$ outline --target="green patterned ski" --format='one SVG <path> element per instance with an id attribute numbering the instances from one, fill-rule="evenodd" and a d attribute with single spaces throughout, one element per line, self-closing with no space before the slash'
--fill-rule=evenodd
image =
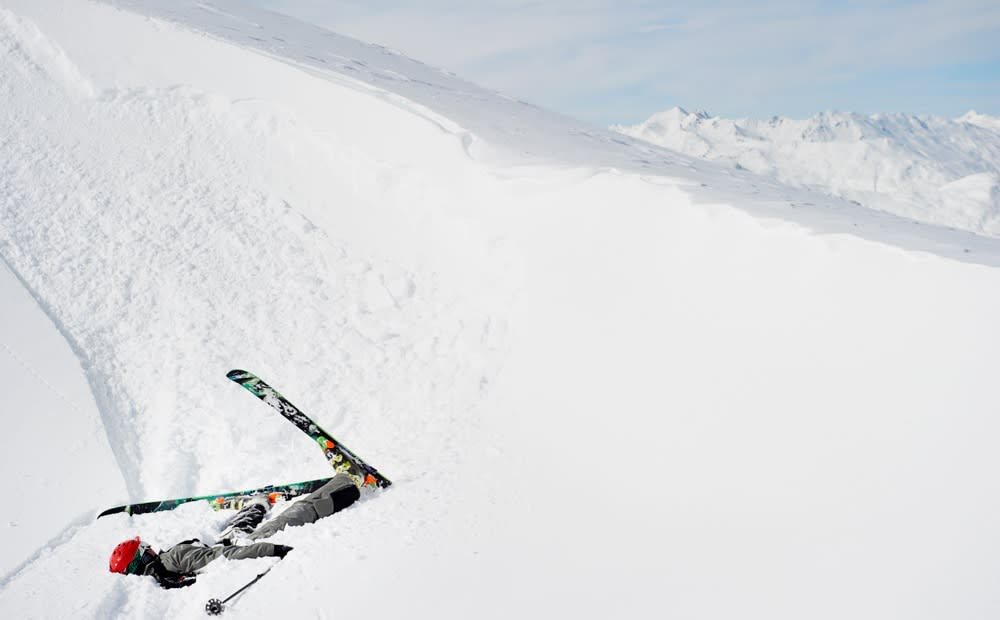
<path id="1" fill-rule="evenodd" d="M 276 410 L 319 445 L 327 459 L 336 472 L 348 473 L 358 487 L 383 488 L 390 486 L 391 481 L 382 475 L 330 435 L 268 384 L 252 373 L 242 370 L 233 370 L 226 374 L 229 379 L 239 384 Z"/>
<path id="2" fill-rule="evenodd" d="M 212 495 L 155 501 L 120 506 L 108 509 L 99 514 L 98 518 L 108 515 L 120 513 L 132 515 L 172 510 L 181 505 L 196 501 L 208 501 L 213 509 L 238 509 L 242 507 L 244 502 L 256 495 L 267 494 L 271 503 L 283 500 L 289 500 L 299 496 L 307 494 L 321 487 L 332 478 L 322 478 L 314 480 L 281 485 L 270 485 L 260 488 Z"/>

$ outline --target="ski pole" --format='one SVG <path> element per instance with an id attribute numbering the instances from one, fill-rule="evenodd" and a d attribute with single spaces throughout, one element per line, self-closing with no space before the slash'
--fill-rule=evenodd
<path id="1" fill-rule="evenodd" d="M 225 609 L 225 603 L 232 599 L 258 581 L 271 570 L 272 566 L 258 575 L 251 581 L 240 588 L 228 597 L 221 601 L 218 599 L 210 599 L 206 604 L 205 608 L 208 615 L 221 615 Z"/>

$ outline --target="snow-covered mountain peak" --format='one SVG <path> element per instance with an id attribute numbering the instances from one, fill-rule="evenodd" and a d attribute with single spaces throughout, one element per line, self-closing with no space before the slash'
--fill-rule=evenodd
<path id="1" fill-rule="evenodd" d="M 980 114 L 973 110 L 970 111 L 958 118 L 958 121 L 967 123 L 1000 132 L 1000 118 L 988 115 Z"/>
<path id="2" fill-rule="evenodd" d="M 681 107 L 676 106 L 667 110 L 655 114 L 646 121 L 645 123 L 661 125 L 667 127 L 682 126 L 689 125 L 695 122 L 709 118 L 708 113 L 702 110 L 697 110 L 691 113 Z"/>

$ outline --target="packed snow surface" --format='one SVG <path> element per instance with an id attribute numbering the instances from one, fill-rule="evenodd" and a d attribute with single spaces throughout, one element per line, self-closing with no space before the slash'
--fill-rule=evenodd
<path id="1" fill-rule="evenodd" d="M 1000 573 L 1000 461 L 995 359 L 1000 342 L 1000 240 L 904 218 L 560 117 L 382 49 L 234 2 L 0 0 L 0 368 L 5 374 L 2 474 L 11 503 L 0 522 L 0 616 L 16 618 L 196 618 L 209 598 L 226 596 L 268 566 L 275 568 L 227 609 L 227 617 L 422 618 L 990 618 L 1000 614 L 995 575 Z M 112 505 L 319 478 L 331 470 L 310 440 L 224 376 L 237 366 L 256 372 L 395 482 L 328 520 L 282 532 L 273 540 L 296 547 L 285 559 L 212 563 L 189 589 L 164 592 L 151 579 L 110 574 L 106 564 L 113 545 L 138 533 L 159 549 L 194 536 L 213 541 L 228 515 L 199 502 L 153 515 L 93 517 Z"/>
<path id="2" fill-rule="evenodd" d="M 890 114 L 863 115 L 854 113 L 826 112 L 802 121 L 783 118 L 730 120 L 675 108 L 655 115 L 638 125 L 612 127 L 622 133 L 696 157 L 726 163 L 800 187 L 807 187 L 869 207 L 924 222 L 947 226 L 1000 238 L 1000 119 L 970 112 L 957 119 Z"/>

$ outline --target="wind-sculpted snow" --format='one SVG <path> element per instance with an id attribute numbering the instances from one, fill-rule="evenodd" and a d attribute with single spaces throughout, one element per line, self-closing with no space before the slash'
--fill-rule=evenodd
<path id="1" fill-rule="evenodd" d="M 0 544 L 31 526 L 34 543 L 0 581 L 0 609 L 7 618 L 192 618 L 271 564 L 275 568 L 226 612 L 235 617 L 493 618 L 530 617 L 845 618 L 995 617 L 1000 551 L 995 363 L 1000 337 L 1000 253 L 995 239 L 923 225 L 559 118 L 389 52 L 230 2 L 115 2 L 3 0 L 0 14 L 0 255 L 38 314 L 24 328 L 49 320 L 78 359 L 98 412 L 85 416 L 48 398 L 50 422 L 71 421 L 89 440 L 59 444 L 28 478 L 3 465 L 12 498 L 58 512 L 49 489 L 36 486 L 86 460 L 100 478 L 87 490 L 93 511 L 0 529 Z M 296 548 L 283 561 L 213 562 L 190 590 L 163 591 L 149 579 L 109 574 L 106 562 L 113 544 L 139 533 L 158 548 L 192 537 L 213 540 L 227 516 L 195 502 L 168 513 L 88 518 L 110 505 L 321 477 L 331 470 L 307 438 L 224 376 L 234 366 L 254 371 L 394 481 L 391 488 L 316 524 L 282 531 L 274 540 Z M 4 441 L 29 441 L 39 436 L 11 423 L 4 410 Z M 106 443 L 115 467 L 94 455 Z"/>
<path id="2" fill-rule="evenodd" d="M 699 158 L 732 164 L 758 174 L 771 176 L 796 187 L 807 187 L 869 207 L 925 222 L 1000 238 L 1000 120 L 971 112 L 958 120 L 897 114 L 864 116 L 859 114 L 827 113 L 802 121 L 781 118 L 729 120 L 673 108 L 635 126 L 615 126 L 619 132 Z"/>
<path id="3" fill-rule="evenodd" d="M 280 367 L 294 360 L 305 389 L 335 384 L 343 406 L 351 407 L 348 384 L 359 379 L 358 391 L 379 393 L 379 377 L 399 376 L 397 365 L 420 364 L 419 356 L 401 360 L 424 339 L 451 340 L 475 325 L 446 324 L 450 300 L 431 274 L 417 274 L 371 258 L 336 240 L 293 208 L 296 190 L 278 196 L 261 191 L 261 182 L 291 184 L 326 167 L 334 169 L 361 164 L 306 150 L 295 174 L 282 147 L 296 130 L 279 117 L 260 116 L 213 96 L 183 88 L 140 91 L 103 91 L 99 97 L 73 101 L 57 90 L 40 87 L 38 105 L 8 108 L 10 123 L 3 170 L 4 218 L 3 244 L 10 249 L 10 261 L 35 290 L 42 290 L 58 323 L 74 337 L 74 347 L 86 352 L 93 383 L 106 391 L 98 395 L 133 496 L 172 494 L 273 476 L 273 464 L 248 462 L 240 471 L 243 480 L 212 480 L 200 457 L 212 451 L 241 424 L 238 417 L 221 415 L 213 396 L 205 393 L 205 377 L 216 376 L 239 359 Z M 394 314 L 423 315 L 421 333 L 407 334 L 394 329 Z M 323 206 L 355 199 L 329 187 L 314 199 Z M 64 142 L 82 129 L 105 137 L 98 142 Z M 65 172 L 44 185 L 35 182 L 37 167 Z M 424 362 L 441 361 L 430 344 Z M 164 146 L 162 151 L 149 151 L 146 140 Z M 145 445 L 131 438 L 160 438 Z M 179 357 L 176 349 L 196 346 Z M 136 377 L 127 381 L 113 378 L 119 374 Z M 162 414 L 142 415 L 151 408 Z"/>
<path id="4" fill-rule="evenodd" d="M 340 122 L 317 127 L 301 114 L 252 97 L 252 88 L 222 96 L 163 77 L 117 75 L 117 81 L 93 78 L 108 65 L 81 67 L 32 20 L 0 7 L 0 39 L 7 54 L 0 70 L 4 143 L 0 159 L 0 249 L 81 356 L 111 446 L 128 487 L 129 497 L 93 490 L 93 509 L 132 499 L 178 496 L 322 476 L 329 471 L 309 442 L 224 380 L 227 369 L 242 364 L 269 378 L 328 427 L 342 430 L 361 451 L 388 472 L 415 471 L 424 453 L 444 450 L 469 432 L 472 417 L 444 424 L 447 433 L 413 434 L 401 420 L 428 422 L 464 414 L 492 379 L 504 350 L 503 317 L 493 318 L 479 300 L 510 299 L 508 276 L 491 277 L 492 256 L 502 257 L 502 239 L 485 240 L 458 221 L 434 216 L 461 195 L 454 184 L 442 193 L 424 168 L 419 176 L 394 159 L 400 152 L 380 153 L 374 143 L 343 144 L 343 131 L 365 128 L 351 117 L 352 95 L 339 98 Z M 452 147 L 447 137 L 393 108 L 376 120 L 452 173 L 460 170 L 464 154 L 441 155 Z M 65 7 L 84 19 L 98 17 L 138 27 L 137 47 L 158 27 L 130 15 L 68 2 Z M 288 68 L 288 83 L 323 101 L 326 85 Z M 206 50 L 192 45 L 186 58 L 220 74 L 225 63 L 197 58 Z M 68 452 L 54 460 L 47 477 L 57 477 L 69 458 L 94 458 Z M 152 62 L 162 52 L 136 50 L 124 63 Z M 426 229 L 437 229 L 433 252 L 423 246 Z M 475 261 L 471 269 L 454 258 Z"/>

